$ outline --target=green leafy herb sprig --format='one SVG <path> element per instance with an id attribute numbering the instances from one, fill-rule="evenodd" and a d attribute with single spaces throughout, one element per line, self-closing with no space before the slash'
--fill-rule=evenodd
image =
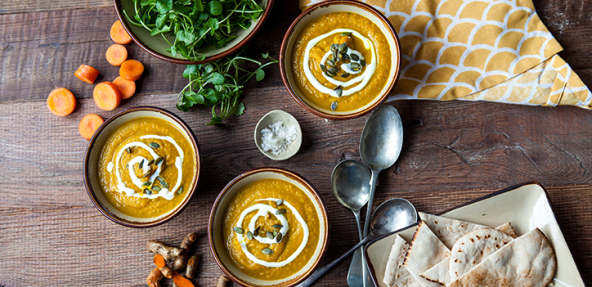
<path id="1" fill-rule="evenodd" d="M 264 67 L 278 63 L 278 60 L 271 58 L 268 53 L 263 53 L 262 57 L 271 61 L 264 63 L 244 56 L 246 49 L 242 49 L 238 54 L 220 59 L 206 64 L 188 65 L 183 73 L 183 77 L 189 79 L 189 82 L 177 96 L 177 108 L 182 111 L 188 111 L 193 105 L 201 105 L 212 106 L 212 118 L 208 125 L 220 124 L 224 120 L 232 115 L 239 116 L 244 112 L 245 108 L 244 104 L 240 102 L 240 98 L 244 85 L 254 76 L 257 81 L 263 80 L 265 76 Z M 259 67 L 253 71 L 249 71 L 240 65 L 248 62 L 256 64 Z M 215 111 L 219 105 L 219 114 Z"/>
<path id="2" fill-rule="evenodd" d="M 145 27 L 153 36 L 161 35 L 171 47 L 167 49 L 174 57 L 179 53 L 188 60 L 199 61 L 205 59 L 205 55 L 199 52 L 199 48 L 210 46 L 222 48 L 237 36 L 233 34 L 240 29 L 248 29 L 253 21 L 260 18 L 264 10 L 255 0 L 142 0 L 133 0 L 135 11 L 133 19 L 129 17 L 125 10 L 123 11 L 128 21 L 137 26 Z M 172 44 L 165 34 L 175 38 Z"/>

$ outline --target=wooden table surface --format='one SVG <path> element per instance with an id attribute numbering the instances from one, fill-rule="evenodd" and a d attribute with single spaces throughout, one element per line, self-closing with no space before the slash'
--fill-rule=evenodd
<path id="1" fill-rule="evenodd" d="M 0 286 L 142 286 L 152 267 L 151 258 L 145 247 L 146 241 L 157 238 L 176 245 L 187 232 L 196 231 L 200 235 L 196 250 L 202 257 L 195 282 L 202 286 L 213 286 L 221 273 L 207 247 L 207 218 L 215 197 L 227 182 L 244 171 L 264 166 L 282 167 L 299 173 L 312 182 L 322 194 L 331 216 L 330 246 L 323 262 L 328 262 L 356 243 L 358 237 L 353 215 L 333 198 L 330 186 L 330 175 L 334 166 L 345 158 L 359 159 L 358 140 L 368 116 L 348 121 L 327 121 L 309 114 L 292 100 L 282 84 L 277 65 L 268 69 L 265 81 L 250 83 L 244 95 L 245 114 L 221 126 L 206 126 L 210 116 L 209 108 L 197 108 L 185 113 L 175 110 L 175 95 L 187 82 L 182 76 L 183 66 L 160 61 L 144 52 L 135 44 L 128 45 L 131 57 L 145 63 L 146 72 L 138 84 L 138 94 L 111 113 L 98 110 L 91 98 L 93 86 L 77 80 L 72 74 L 81 63 L 92 65 L 102 71 L 98 82 L 115 78 L 119 70 L 106 62 L 104 52 L 111 43 L 108 30 L 116 18 L 111 0 L 4 0 L 0 8 Z M 415 101 L 398 101 L 393 104 L 400 112 L 404 122 L 405 138 L 401 157 L 394 167 L 381 173 L 374 206 L 391 197 L 407 197 L 419 210 L 436 213 L 501 189 L 528 181 L 538 181 L 547 188 L 568 244 L 586 283 L 592 284 L 592 112 L 572 107 L 545 108 L 489 103 Z M 189 123 L 201 145 L 204 161 L 202 179 L 197 193 L 186 210 L 167 224 L 147 229 L 133 229 L 120 226 L 106 219 L 90 202 L 83 185 L 83 154 L 88 143 L 78 135 L 77 125 L 83 115 L 93 112 L 107 118 L 125 108 L 139 105 L 159 106 L 176 113 Z M 592 0 L 538 0 L 535 5 L 544 22 L 565 48 L 561 54 L 588 85 L 592 85 Z M 273 162 L 259 152 L 252 139 L 254 127 L 261 116 L 273 109 L 282 109 L 294 115 L 300 122 L 304 135 L 302 148 L 296 156 L 285 162 Z M 271 16 L 250 46 L 253 51 L 268 51 L 277 59 L 281 40 L 290 23 L 299 13 L 296 0 L 276 2 Z M 64 118 L 53 116 L 46 107 L 46 96 L 54 87 L 67 87 L 77 96 L 79 106 L 73 114 Z M 317 286 L 344 286 L 349 263 L 347 259 L 323 277 Z"/>

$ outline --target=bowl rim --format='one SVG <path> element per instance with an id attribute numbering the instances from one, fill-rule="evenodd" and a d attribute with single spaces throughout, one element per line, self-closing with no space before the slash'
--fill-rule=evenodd
<path id="1" fill-rule="evenodd" d="M 328 248 L 329 242 L 330 225 L 329 224 L 329 214 L 325 202 L 316 188 L 307 180 L 299 174 L 286 169 L 274 167 L 259 167 L 242 173 L 230 181 L 222 190 L 217 197 L 211 209 L 208 221 L 208 242 L 211 254 L 212 254 L 216 262 L 225 275 L 233 281 L 241 286 L 261 286 L 259 285 L 255 285 L 238 278 L 226 268 L 219 258 L 218 254 L 215 249 L 213 239 L 213 224 L 214 216 L 216 215 L 218 206 L 223 196 L 238 182 L 255 174 L 263 172 L 274 172 L 282 174 L 297 180 L 307 187 L 313 196 L 317 201 L 324 216 L 324 222 L 326 229 L 324 236 L 324 243 L 320 253 L 311 267 L 304 274 L 288 283 L 285 287 L 295 286 L 302 282 L 312 274 L 319 265 L 326 254 Z"/>
<path id="2" fill-rule="evenodd" d="M 128 108 L 114 115 L 108 119 L 95 131 L 86 148 L 84 162 L 84 183 L 87 194 L 95 207 L 106 217 L 112 221 L 125 227 L 140 228 L 147 228 L 156 226 L 167 222 L 175 217 L 183 211 L 188 206 L 196 192 L 200 178 L 202 162 L 199 144 L 193 132 L 189 127 L 187 123 L 173 113 L 161 108 L 149 106 L 137 106 Z M 170 214 L 163 218 L 153 221 L 142 223 L 135 223 L 118 217 L 111 214 L 105 210 L 96 197 L 95 192 L 91 184 L 88 166 L 92 149 L 95 148 L 95 142 L 99 135 L 108 125 L 121 116 L 130 113 L 139 111 L 149 111 L 163 114 L 179 124 L 187 134 L 189 140 L 193 146 L 195 154 L 197 169 L 195 176 L 195 181 L 189 195 L 187 195 L 187 200 L 179 206 Z"/>
<path id="3" fill-rule="evenodd" d="M 280 109 L 276 109 L 267 113 L 259 119 L 255 127 L 254 134 L 254 138 L 255 144 L 260 152 L 267 157 L 272 160 L 277 161 L 283 161 L 293 157 L 298 153 L 301 147 L 303 134 L 298 120 L 291 114 L 287 112 Z M 262 129 L 267 127 L 261 127 L 263 120 L 273 113 L 285 114 L 286 118 L 292 118 L 296 123 L 297 135 L 298 137 L 296 141 L 291 144 L 298 143 L 298 147 L 293 153 L 286 155 L 283 157 L 272 158 L 271 152 L 267 152 L 263 150 L 263 149 L 259 143 L 258 138 L 258 134 Z"/>
<path id="4" fill-rule="evenodd" d="M 285 34 L 281 44 L 279 62 L 280 68 L 280 72 L 284 85 L 293 99 L 302 107 L 316 116 L 332 120 L 344 120 L 356 118 L 367 114 L 381 105 L 387 100 L 399 79 L 401 64 L 401 48 L 399 38 L 397 33 L 388 19 L 380 12 L 371 6 L 365 3 L 352 0 L 334 0 L 332 1 L 323 1 L 313 5 L 308 8 L 297 17 L 292 23 Z M 353 113 L 345 114 L 329 114 L 321 111 L 309 105 L 297 95 L 289 83 L 286 70 L 287 68 L 285 62 L 288 40 L 293 33 L 296 26 L 301 20 L 316 9 L 330 6 L 332 5 L 345 5 L 356 6 L 370 12 L 380 19 L 390 31 L 394 39 L 395 45 L 395 49 L 397 52 L 397 64 L 394 79 L 384 93 L 380 96 L 379 100 L 362 110 Z"/>
<path id="5" fill-rule="evenodd" d="M 208 57 L 201 61 L 193 61 L 186 59 L 180 59 L 168 56 L 155 51 L 141 41 L 132 33 L 121 12 L 123 10 L 120 6 L 121 0 L 113 0 L 114 5 L 117 17 L 126 31 L 135 43 L 146 52 L 155 57 L 161 60 L 177 64 L 185 64 L 187 65 L 208 63 L 217 60 L 235 53 L 254 37 L 266 21 L 270 14 L 275 0 L 267 0 L 267 4 L 261 17 L 251 32 L 241 41 L 229 49 L 221 53 Z"/>

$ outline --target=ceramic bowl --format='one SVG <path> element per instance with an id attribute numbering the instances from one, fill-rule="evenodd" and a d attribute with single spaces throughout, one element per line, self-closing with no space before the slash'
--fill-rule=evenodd
<path id="1" fill-rule="evenodd" d="M 296 19 L 291 25 L 285 35 L 282 44 L 280 54 L 280 70 L 283 82 L 293 99 L 301 106 L 310 112 L 320 117 L 335 120 L 341 120 L 355 118 L 368 113 L 386 101 L 398 79 L 400 68 L 401 51 L 398 37 L 394 29 L 388 20 L 382 13 L 368 5 L 357 1 L 347 0 L 337 0 L 333 1 L 324 1 L 312 6 L 302 13 Z M 358 14 L 367 18 L 377 25 L 386 37 L 390 47 L 392 58 L 392 67 L 390 72 L 388 81 L 385 86 L 372 102 L 355 110 L 346 112 L 337 112 L 321 108 L 312 103 L 303 95 L 298 86 L 293 73 L 292 66 L 293 48 L 304 28 L 312 21 L 326 14 L 335 12 L 349 12 Z"/>
<path id="2" fill-rule="evenodd" d="M 205 54 L 206 58 L 201 61 L 192 61 L 187 59 L 179 54 L 174 56 L 165 50 L 171 47 L 161 35 L 152 36 L 149 31 L 142 27 L 131 24 L 123 12 L 124 11 L 131 17 L 135 16 L 134 1 L 128 0 L 113 0 L 117 15 L 126 30 L 134 42 L 151 55 L 165 61 L 180 64 L 194 64 L 210 62 L 232 54 L 236 52 L 250 40 L 263 25 L 270 14 L 274 0 L 261 0 L 261 6 L 265 8 L 263 13 L 257 21 L 253 21 L 248 29 L 244 30 L 240 30 L 236 32 L 236 38 L 231 41 L 225 46 L 218 49 L 212 46 L 200 49 L 200 52 Z M 175 40 L 170 36 L 169 40 L 171 43 Z"/>
<path id="3" fill-rule="evenodd" d="M 325 205 L 317 190 L 306 180 L 296 173 L 287 170 L 276 168 L 260 168 L 243 173 L 228 183 L 216 199 L 210 214 L 208 226 L 208 232 L 209 246 L 214 258 L 226 276 L 241 286 L 252 286 L 257 287 L 266 286 L 285 287 L 297 285 L 309 276 L 319 264 L 328 246 L 329 224 L 327 210 Z M 222 228 L 224 221 L 224 215 L 229 204 L 239 190 L 248 184 L 263 179 L 280 179 L 294 184 L 306 193 L 312 201 L 319 216 L 320 228 L 319 242 L 313 256 L 306 266 L 292 276 L 286 279 L 269 281 L 256 279 L 249 276 L 244 273 L 236 267 L 226 250 L 222 232 Z"/>
<path id="4" fill-rule="evenodd" d="M 255 129 L 254 135 L 254 139 L 256 144 L 258 148 L 264 155 L 273 160 L 281 161 L 290 158 L 296 154 L 299 150 L 302 143 L 302 132 L 299 124 L 297 120 L 290 114 L 281 110 L 273 110 L 261 118 L 258 123 Z M 290 127 L 293 126 L 296 128 L 297 136 L 296 140 L 291 143 L 287 148 L 286 152 L 276 155 L 269 151 L 265 151 L 262 147 L 262 130 L 279 121 L 283 122 L 284 126 Z"/>
<path id="5" fill-rule="evenodd" d="M 113 222 L 129 227 L 143 228 L 155 226 L 167 222 L 183 211 L 184 208 L 188 205 L 196 191 L 198 183 L 202 163 L 200 151 L 198 142 L 189 126 L 181 119 L 172 113 L 163 109 L 152 107 L 134 107 L 123 111 L 106 120 L 96 131 L 90 141 L 86 151 L 84 163 L 84 181 L 87 192 L 91 200 L 97 209 L 105 216 Z M 196 157 L 196 164 L 195 177 L 184 200 L 175 208 L 169 212 L 160 216 L 152 218 L 138 218 L 127 215 L 117 210 L 107 201 L 99 184 L 99 180 L 97 175 L 98 163 L 102 148 L 109 136 L 117 127 L 126 122 L 139 117 L 150 117 L 162 119 L 170 123 L 178 129 L 185 137 L 192 146 Z"/>

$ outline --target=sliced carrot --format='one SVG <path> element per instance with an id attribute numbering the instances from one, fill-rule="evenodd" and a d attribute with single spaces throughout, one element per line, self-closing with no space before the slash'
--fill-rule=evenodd
<path id="1" fill-rule="evenodd" d="M 120 66 L 120 70 L 119 72 L 121 77 L 125 79 L 125 80 L 134 81 L 138 80 L 141 76 L 144 70 L 144 67 L 142 63 L 136 60 L 127 60 Z"/>
<path id="2" fill-rule="evenodd" d="M 111 38 L 115 43 L 120 44 L 127 44 L 131 43 L 132 39 L 124 28 L 122 24 L 119 20 L 118 20 L 113 23 L 113 24 L 110 30 L 110 34 Z"/>
<path id="3" fill-rule="evenodd" d="M 75 73 L 74 73 L 76 77 L 84 82 L 91 84 L 93 84 L 99 74 L 98 70 L 90 66 L 82 64 L 76 71 Z"/>
<path id="4" fill-rule="evenodd" d="M 76 106 L 76 99 L 72 93 L 72 92 L 67 89 L 63 88 L 57 88 L 52 91 L 49 95 L 47 100 L 47 104 L 50 111 L 54 114 L 58 116 L 66 116 L 70 114 L 75 110 Z"/>
<path id="5" fill-rule="evenodd" d="M 126 80 L 121 77 L 118 77 L 114 79 L 112 83 L 117 86 L 121 93 L 122 97 L 122 99 L 127 99 L 131 98 L 134 94 L 136 90 L 136 85 L 134 81 L 130 81 Z"/>
<path id="6" fill-rule="evenodd" d="M 109 63 L 114 66 L 120 66 L 126 59 L 127 61 L 128 54 L 127 49 L 123 46 L 119 44 L 113 44 L 107 49 L 106 54 L 106 58 Z"/>
<path id="7" fill-rule="evenodd" d="M 79 124 L 79 132 L 81 136 L 87 140 L 90 140 L 91 138 L 95 132 L 104 121 L 99 115 L 91 113 L 84 116 L 81 120 Z"/>
<path id="8" fill-rule="evenodd" d="M 96 85 L 93 91 L 93 96 L 95 103 L 100 110 L 110 111 L 118 107 L 121 101 L 121 93 L 117 87 L 117 86 L 110 82 L 103 82 Z"/>

